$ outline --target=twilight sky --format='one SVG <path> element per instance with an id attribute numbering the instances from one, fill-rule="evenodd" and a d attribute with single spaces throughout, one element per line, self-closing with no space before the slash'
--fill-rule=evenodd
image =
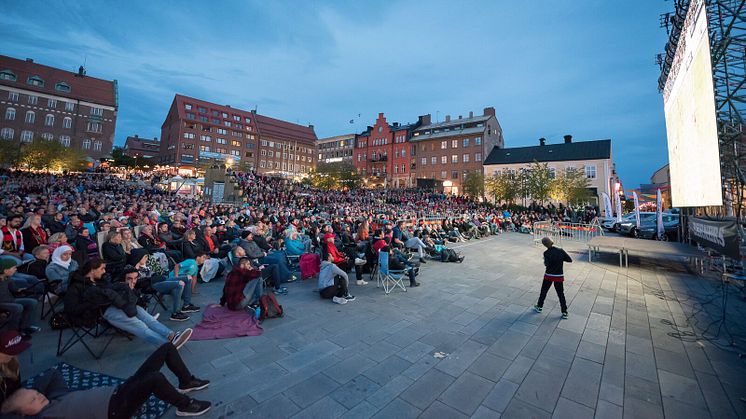
<path id="1" fill-rule="evenodd" d="M 662 98 L 657 91 L 658 66 L 654 64 L 654 55 L 661 52 L 668 36 L 658 25 L 659 14 L 672 7 L 662 0 L 640 0 L 619 3 L 606 0 L 452 1 L 221 1 L 69 1 L 1 0 L 0 27 L 0 53 L 74 71 L 85 61 L 89 76 L 119 80 L 120 104 L 115 143 L 122 146 L 127 135 L 157 137 L 175 92 L 248 110 L 257 106 L 260 113 L 302 124 L 314 124 L 319 138 L 361 130 L 373 123 L 378 112 L 384 112 L 390 122 L 412 122 L 427 112 L 437 117 L 480 114 L 484 107 L 494 106 L 509 147 L 538 144 L 538 137 L 546 137 L 550 143 L 562 141 L 562 134 L 572 134 L 576 140 L 612 138 L 613 159 L 627 189 L 648 181 L 654 170 L 668 162 Z"/>

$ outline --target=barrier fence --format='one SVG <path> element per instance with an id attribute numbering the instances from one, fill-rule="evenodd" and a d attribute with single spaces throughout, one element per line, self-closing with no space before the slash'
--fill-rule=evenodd
<path id="1" fill-rule="evenodd" d="M 572 241 L 586 243 L 596 236 L 603 236 L 603 230 L 599 223 L 595 221 L 589 224 L 585 223 L 571 223 L 546 221 L 536 222 L 533 225 L 533 238 L 534 244 L 540 244 L 542 237 L 549 237 L 555 244 L 560 244 L 564 241 Z"/>

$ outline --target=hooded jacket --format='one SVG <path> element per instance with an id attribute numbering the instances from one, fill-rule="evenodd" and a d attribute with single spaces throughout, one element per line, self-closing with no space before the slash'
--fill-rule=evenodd
<path id="1" fill-rule="evenodd" d="M 348 282 L 348 275 L 341 269 L 337 265 L 325 260 L 321 262 L 319 275 L 318 278 L 318 287 L 319 291 L 323 290 L 323 289 L 334 285 L 334 279 L 336 275 L 342 276 Z"/>
<path id="2" fill-rule="evenodd" d="M 64 311 L 70 317 L 72 321 L 78 324 L 94 325 L 99 316 L 100 310 L 104 310 L 110 306 L 114 306 L 118 308 L 124 307 L 126 301 L 116 292 L 109 287 L 108 283 L 101 281 L 95 283 L 86 277 L 76 272 L 71 277 L 67 292 L 64 297 Z"/>

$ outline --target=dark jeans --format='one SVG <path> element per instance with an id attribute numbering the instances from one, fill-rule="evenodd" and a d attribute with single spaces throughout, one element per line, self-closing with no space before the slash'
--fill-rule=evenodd
<path id="1" fill-rule="evenodd" d="M 345 297 L 348 293 L 348 287 L 347 282 L 342 276 L 335 276 L 334 285 L 325 288 L 320 290 L 320 294 L 321 298 L 326 299 L 331 299 L 334 297 Z"/>
<path id="2" fill-rule="evenodd" d="M 269 264 L 264 267 L 261 273 L 261 275 L 266 284 L 276 289 L 279 288 L 281 282 L 280 279 L 279 267 L 277 265 Z"/>
<path id="3" fill-rule="evenodd" d="M 109 402 L 109 418 L 131 418 L 152 393 L 158 398 L 179 408 L 185 407 L 190 403 L 190 398 L 178 392 L 160 371 L 164 363 L 176 376 L 181 384 L 186 384 L 191 380 L 192 376 L 188 370 L 174 345 L 170 343 L 165 343 L 149 356 L 137 371 L 123 383 L 117 387 Z"/>
<path id="4" fill-rule="evenodd" d="M 558 281 L 554 281 L 544 280 L 542 284 L 541 290 L 537 306 L 542 308 L 549 289 L 553 283 L 558 296 L 561 306 L 561 310 L 563 313 L 567 312 L 567 308 L 566 301 L 564 294 L 563 286 L 563 282 Z"/>

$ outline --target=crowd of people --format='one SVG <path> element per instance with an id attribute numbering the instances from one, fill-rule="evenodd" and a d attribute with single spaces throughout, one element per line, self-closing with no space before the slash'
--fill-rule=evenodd
<path id="1" fill-rule="evenodd" d="M 285 295 L 289 290 L 284 284 L 298 280 L 296 261 L 305 255 L 319 255 L 318 289 L 320 297 L 341 305 L 353 301 L 350 277 L 354 271 L 355 286 L 365 286 L 375 273 L 380 251 L 388 254 L 388 269 L 403 272 L 412 287 L 418 287 L 420 267 L 430 258 L 461 263 L 464 258 L 446 250 L 449 243 L 473 240 L 507 231 L 527 231 L 535 221 L 573 217 L 570 209 L 533 206 L 516 213 L 471 199 L 418 189 L 328 191 L 254 173 L 233 172 L 228 175 L 242 188 L 248 201 L 243 205 L 212 204 L 201 199 L 173 194 L 158 188 L 143 175 L 124 177 L 106 173 L 60 175 L 17 171 L 0 171 L 0 313 L 5 319 L 1 329 L 15 333 L 25 344 L 41 328 L 33 322 L 40 300 L 61 308 L 53 316 L 71 326 L 90 326 L 102 320 L 121 330 L 158 347 L 169 356 L 189 341 L 192 329 L 174 330 L 163 322 L 182 322 L 201 309 L 191 301 L 203 282 L 225 281 L 220 303 L 231 309 L 256 313 L 263 294 Z M 210 404 L 157 391 L 185 412 L 200 412 Z M 149 306 L 155 296 L 170 303 L 164 319 Z M 144 373 L 156 384 L 159 361 L 134 375 L 141 381 Z M 177 376 L 188 383 L 185 366 Z"/>

